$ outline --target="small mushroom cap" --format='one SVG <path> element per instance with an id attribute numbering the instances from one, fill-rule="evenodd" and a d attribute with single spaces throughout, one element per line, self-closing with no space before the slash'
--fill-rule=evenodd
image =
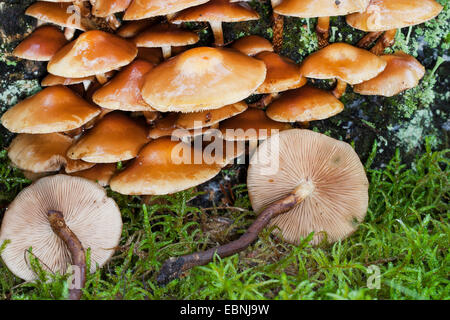
<path id="1" fill-rule="evenodd" d="M 81 159 L 87 162 L 98 163 L 113 163 L 135 158 L 142 146 L 148 142 L 147 137 L 147 131 L 144 125 L 137 122 L 120 112 L 112 112 L 103 117 L 95 126 L 79 139 L 75 143 L 67 152 L 68 157 L 72 159 Z"/>
<path id="2" fill-rule="evenodd" d="M 247 104 L 242 101 L 237 103 L 225 106 L 218 109 L 189 113 L 185 113 L 181 114 L 177 117 L 176 124 L 177 127 L 189 130 L 192 129 L 196 129 L 211 126 L 231 117 L 243 112 L 248 108 Z"/>
<path id="3" fill-rule="evenodd" d="M 72 6 L 72 3 L 58 3 L 43 1 L 37 1 L 27 8 L 25 14 L 33 17 L 39 20 L 55 24 L 62 27 L 67 27 L 77 29 L 84 31 L 88 30 L 90 26 L 86 23 L 85 19 L 80 19 L 80 23 L 78 24 L 76 19 L 73 18 L 73 13 L 69 7 Z"/>
<path id="4" fill-rule="evenodd" d="M 220 164 L 224 167 L 232 162 L 237 158 L 241 156 L 245 153 L 246 149 L 246 141 L 230 141 L 222 139 L 220 131 L 215 131 L 210 135 L 206 136 L 202 138 L 203 144 L 203 158 L 206 163 L 211 164 L 213 163 Z"/>
<path id="5" fill-rule="evenodd" d="M 334 16 L 343 16 L 355 12 L 363 12 L 367 7 L 370 1 L 371 0 L 361 0 L 357 1 L 351 0 L 340 0 L 336 1 L 332 0 L 304 0 L 300 1 L 296 0 L 283 0 L 281 3 L 274 7 L 274 12 L 281 15 L 305 18 L 325 17 Z"/>
<path id="6" fill-rule="evenodd" d="M 86 81 L 90 82 L 94 81 L 95 77 L 93 76 L 78 78 L 66 78 L 49 74 L 41 81 L 41 86 L 46 87 L 48 86 L 63 85 L 67 86 L 82 83 Z"/>
<path id="7" fill-rule="evenodd" d="M 96 1 L 91 1 L 92 5 L 92 13 L 94 16 L 101 17 L 106 17 L 115 13 L 121 12 L 126 10 L 130 4 L 132 0 L 94 0 Z"/>
<path id="8" fill-rule="evenodd" d="M 300 88 L 283 93 L 280 97 L 270 104 L 266 111 L 266 114 L 270 119 L 281 122 L 303 122 L 326 119 L 339 113 L 344 109 L 343 103 L 338 100 L 331 92 L 307 85 Z"/>
<path id="9" fill-rule="evenodd" d="M 401 28 L 422 23 L 431 19 L 438 15 L 444 7 L 434 0 L 398 0 L 394 1 L 390 0 L 375 0 L 377 1 L 372 1 L 365 11 L 360 13 L 354 13 L 346 16 L 346 20 L 349 25 L 357 29 L 369 32 L 383 31 Z"/>
<path id="10" fill-rule="evenodd" d="M 146 76 L 145 84 L 142 89 L 142 96 L 146 102 L 159 111 L 165 112 L 169 111 L 192 112 L 218 108 L 241 101 L 248 97 L 263 83 L 266 73 L 266 68 L 263 62 L 231 49 L 224 49 L 204 47 L 198 47 L 184 52 L 177 56 L 162 63 L 150 71 Z"/>
<path id="11" fill-rule="evenodd" d="M 256 91 L 258 94 L 275 93 L 297 88 L 303 86 L 307 82 L 306 78 L 302 77 L 299 66 L 295 62 L 288 58 L 284 57 L 272 52 L 261 52 L 254 57 L 261 60 L 265 63 L 267 70 L 265 81 L 263 83 Z"/>
<path id="12" fill-rule="evenodd" d="M 174 46 L 181 46 L 194 44 L 199 41 L 199 36 L 194 32 L 188 30 L 184 30 L 179 28 L 172 24 L 166 24 L 160 24 L 144 31 L 136 36 L 133 40 L 137 47 L 151 47 Z"/>
<path id="13" fill-rule="evenodd" d="M 222 133 L 224 139 L 233 141 L 252 140 L 261 140 L 265 139 L 276 132 L 292 128 L 289 124 L 274 121 L 268 118 L 263 110 L 253 108 L 249 108 L 244 112 L 239 114 L 220 123 L 219 129 Z"/>
<path id="14" fill-rule="evenodd" d="M 139 20 L 125 22 L 116 32 L 117 35 L 123 38 L 132 38 L 134 37 L 144 30 L 156 24 L 157 23 L 157 19 L 151 18 L 147 19 Z"/>
<path id="15" fill-rule="evenodd" d="M 199 5 L 208 2 L 208 0 L 149 0 L 145 1 L 139 0 L 133 0 L 131 4 L 126 11 L 123 20 L 137 20 L 152 17 L 165 15 L 169 15 L 190 7 Z"/>
<path id="16" fill-rule="evenodd" d="M 117 167 L 117 163 L 109 163 L 107 164 L 96 164 L 91 168 L 81 171 L 76 172 L 71 174 L 72 176 L 76 176 L 90 180 L 96 182 L 103 187 L 105 187 L 109 185 L 110 180 L 116 171 Z"/>
<path id="17" fill-rule="evenodd" d="M 379 57 L 386 61 L 387 65 L 383 72 L 382 72 L 374 78 L 354 86 L 353 90 L 358 93 L 364 95 L 375 95 L 388 96 L 388 97 L 396 95 L 403 91 L 417 86 L 419 81 L 425 75 L 425 68 L 413 57 L 403 52 L 397 52 L 392 55 L 384 55 Z"/>
<path id="18" fill-rule="evenodd" d="M 243 37 L 235 41 L 230 47 L 241 52 L 247 55 L 252 56 L 264 51 L 273 52 L 273 47 L 271 42 L 264 38 L 260 36 L 254 35 Z"/>
<path id="19" fill-rule="evenodd" d="M 113 177 L 110 183 L 111 190 L 124 194 L 135 195 L 158 195 L 171 194 L 177 192 L 196 186 L 209 180 L 215 176 L 221 171 L 221 164 L 205 164 L 203 158 L 202 150 L 198 150 L 180 141 L 173 141 L 168 136 L 151 141 L 140 152 L 137 158 L 132 161 L 125 169 Z"/>
<path id="20" fill-rule="evenodd" d="M 65 45 L 67 41 L 63 33 L 55 26 L 47 25 L 38 28 L 20 43 L 13 51 L 13 55 L 20 58 L 36 61 L 49 61 L 57 51 Z"/>
<path id="21" fill-rule="evenodd" d="M 323 232 L 327 233 L 327 240 L 332 243 L 348 236 L 355 231 L 357 224 L 364 219 L 368 206 L 368 188 L 369 184 L 362 164 L 357 154 L 349 144 L 309 130 L 294 129 L 282 132 L 263 142 L 252 157 L 248 170 L 247 183 L 251 202 L 255 212 L 259 212 L 268 205 L 286 196 L 301 184 L 309 184 L 312 190 L 311 194 L 302 202 L 289 211 L 273 219 L 270 225 L 278 227 L 274 231 L 290 243 L 299 244 L 301 239 L 307 237 L 311 232 L 315 232 L 312 243 L 317 245 L 325 238 Z"/>
<path id="22" fill-rule="evenodd" d="M 42 133 L 63 132 L 72 130 L 82 126 L 100 114 L 100 109 L 84 100 L 71 90 L 61 85 L 46 88 L 34 95 L 17 104 L 5 112 L 1 119 L 2 124 L 10 131 L 18 133 L 31 133 L 35 134 Z"/>
<path id="23" fill-rule="evenodd" d="M 302 75 L 309 78 L 324 79 L 338 78 L 347 83 L 353 85 L 370 79 L 376 76 L 386 68 L 386 61 L 366 50 L 355 47 L 345 43 L 333 43 L 307 57 L 302 63 L 300 67 L 300 71 Z"/>
<path id="24" fill-rule="evenodd" d="M 98 74 L 102 74 L 129 64 L 137 56 L 137 47 L 131 42 L 109 33 L 97 30 L 92 30 L 82 34 L 75 40 L 65 46 L 56 53 L 50 61 L 47 68 L 49 73 L 68 78 L 73 78 L 84 77 Z"/>
<path id="25" fill-rule="evenodd" d="M 175 17 L 170 21 L 173 23 L 177 23 L 193 21 L 200 22 L 234 22 L 254 20 L 260 19 L 258 13 L 253 10 L 248 6 L 244 6 L 243 4 L 235 3 L 231 3 L 227 0 L 211 0 L 206 3 L 195 7 L 189 8 L 177 13 Z"/>
<path id="26" fill-rule="evenodd" d="M 42 267 L 47 271 L 65 273 L 72 262 L 70 253 L 65 244 L 53 231 L 48 221 L 47 214 L 49 210 L 56 210 L 61 212 L 67 225 L 78 238 L 82 244 L 85 250 L 90 249 L 91 267 L 89 272 L 94 272 L 97 264 L 101 267 L 110 259 L 120 240 L 122 228 L 122 223 L 120 211 L 116 203 L 112 199 L 107 197 L 105 190 L 96 183 L 82 178 L 63 175 L 56 175 L 40 179 L 27 188 L 23 189 L 9 206 L 4 216 L 0 233 L 0 244 L 9 239 L 10 241 L 0 255 L 10 271 L 18 277 L 27 281 L 31 281 L 38 278 L 30 266 L 28 250 L 32 247 L 32 253 L 40 262 Z"/>
<path id="27" fill-rule="evenodd" d="M 104 108 L 128 111 L 151 111 L 153 110 L 143 99 L 141 95 L 141 88 L 144 82 L 144 75 L 153 68 L 153 64 L 139 58 L 124 68 L 107 83 L 93 94 L 93 101 L 100 106 Z"/>

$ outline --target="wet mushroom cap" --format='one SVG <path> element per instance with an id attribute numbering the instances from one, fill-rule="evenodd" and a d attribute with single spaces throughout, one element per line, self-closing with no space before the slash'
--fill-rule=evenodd
<path id="1" fill-rule="evenodd" d="M 126 11 L 123 20 L 137 20 L 152 17 L 172 14 L 193 6 L 201 5 L 202 4 L 208 2 L 208 0 L 149 0 L 145 1 L 137 0 L 133 0 L 131 4 Z"/>
<path id="2" fill-rule="evenodd" d="M 188 30 L 184 30 L 179 28 L 174 25 L 168 24 L 161 24 L 150 28 L 138 34 L 133 40 L 137 47 L 151 47 L 174 46 L 181 46 L 194 44 L 199 41 L 199 36 L 194 32 Z"/>
<path id="3" fill-rule="evenodd" d="M 5 112 L 1 119 L 2 124 L 10 131 L 18 133 L 47 133 L 68 131 L 79 128 L 100 114 L 100 109 L 84 100 L 70 89 L 60 85 L 46 88 L 34 95 L 17 104 Z"/>
<path id="4" fill-rule="evenodd" d="M 386 61 L 366 50 L 355 47 L 345 43 L 333 43 L 307 57 L 302 63 L 300 67 L 300 71 L 302 75 L 309 78 L 322 79 L 328 79 L 337 78 L 352 85 L 368 80 L 376 76 L 386 68 Z"/>
<path id="5" fill-rule="evenodd" d="M 96 182 L 103 187 L 108 186 L 110 181 L 110 180 L 116 171 L 117 167 L 117 163 L 109 163 L 107 164 L 96 164 L 91 168 L 73 173 L 70 175 L 76 176 L 90 180 Z"/>
<path id="6" fill-rule="evenodd" d="M 277 99 L 269 105 L 266 111 L 266 114 L 270 119 L 281 122 L 303 122 L 326 119 L 331 117 L 342 111 L 344 107 L 343 103 L 338 100 L 331 92 L 313 87 L 308 85 L 303 86 L 303 87 L 285 92 Z"/>
<path id="7" fill-rule="evenodd" d="M 296 0 L 283 0 L 281 3 L 274 7 L 274 12 L 281 15 L 305 18 L 325 17 L 334 16 L 343 16 L 353 12 L 363 12 L 367 7 L 370 1 L 371 0 L 360 0 L 362 1 L 346 0 L 333 1 L 327 0 L 304 0 L 300 1 Z"/>
<path id="8" fill-rule="evenodd" d="M 355 231 L 358 224 L 364 219 L 368 206 L 368 188 L 369 184 L 362 164 L 357 154 L 349 144 L 309 130 L 294 129 L 282 132 L 278 135 L 273 136 L 261 144 L 250 161 L 247 182 L 249 194 L 253 209 L 258 212 L 275 201 L 285 197 L 301 184 L 309 184 L 313 191 L 305 200 L 289 211 L 273 219 L 269 225 L 277 227 L 273 231 L 289 243 L 299 244 L 302 238 L 307 237 L 311 232 L 315 232 L 312 243 L 316 245 L 326 238 L 331 243 L 345 238 Z"/>
<path id="9" fill-rule="evenodd" d="M 91 1 L 92 5 L 92 13 L 94 16 L 101 17 L 106 17 L 115 13 L 121 12 L 126 10 L 130 4 L 132 0 L 94 0 L 96 1 Z"/>
<path id="10" fill-rule="evenodd" d="M 33 256 L 38 259 L 45 270 L 64 274 L 72 263 L 71 256 L 64 242 L 55 234 L 50 226 L 47 216 L 48 210 L 57 210 L 61 212 L 67 225 L 80 240 L 85 250 L 90 249 L 91 268 L 89 272 L 95 272 L 97 264 L 101 267 L 110 259 L 120 240 L 122 228 L 122 223 L 120 211 L 116 203 L 112 199 L 107 197 L 106 192 L 101 186 L 89 180 L 65 175 L 55 175 L 40 179 L 27 188 L 23 189 L 9 206 L 3 218 L 0 234 L 0 244 L 7 240 L 11 241 L 1 253 L 2 259 L 10 271 L 18 277 L 27 281 L 31 281 L 38 278 L 31 268 L 27 253 L 31 246 Z"/>
<path id="11" fill-rule="evenodd" d="M 20 58 L 37 61 L 49 61 L 57 51 L 65 45 L 67 41 L 64 35 L 57 27 L 48 25 L 49 26 L 43 26 L 38 28 L 20 43 L 13 51 L 13 55 Z"/>
<path id="12" fill-rule="evenodd" d="M 116 31 L 116 35 L 117 35 L 123 38 L 132 38 L 134 37 L 144 30 L 156 24 L 158 20 L 152 18 L 148 19 L 138 20 L 126 22 Z"/>
<path id="13" fill-rule="evenodd" d="M 218 174 L 221 169 L 221 165 L 217 164 L 205 164 L 203 159 L 202 150 L 195 149 L 189 145 L 179 141 L 173 141 L 168 136 L 151 141 L 140 152 L 137 158 L 132 161 L 125 169 L 113 177 L 110 183 L 111 189 L 122 194 L 135 195 L 162 195 L 175 193 L 196 186 L 209 180 Z"/>
<path id="14" fill-rule="evenodd" d="M 131 42 L 109 33 L 97 30 L 92 30 L 82 34 L 75 40 L 65 46 L 55 54 L 49 63 L 47 68 L 49 73 L 68 78 L 73 78 L 84 77 L 93 75 L 102 74 L 129 64 L 136 56 L 138 52 L 136 46 Z"/>
<path id="15" fill-rule="evenodd" d="M 46 87 L 48 86 L 63 85 L 67 86 L 82 83 L 86 81 L 90 82 L 94 81 L 95 77 L 93 76 L 78 78 L 68 78 L 57 76 L 50 74 L 48 74 L 41 82 L 41 86 Z"/>
<path id="16" fill-rule="evenodd" d="M 168 113 L 164 115 L 164 117 L 159 119 L 154 122 L 153 127 L 149 130 L 148 137 L 151 139 L 156 139 L 162 137 L 168 136 L 172 136 L 172 134 L 176 129 L 177 131 L 176 122 L 180 114 L 178 113 Z"/>
<path id="17" fill-rule="evenodd" d="M 378 0 L 376 1 L 372 1 L 365 11 L 360 13 L 354 13 L 346 16 L 346 23 L 355 28 L 361 30 L 370 32 L 383 31 L 401 28 L 422 23 L 431 19 L 438 15 L 444 7 L 434 0 Z"/>
<path id="18" fill-rule="evenodd" d="M 224 49 L 204 47 L 198 47 L 184 52 L 177 56 L 162 63 L 150 71 L 146 76 L 145 84 L 142 89 L 142 95 L 145 101 L 154 108 L 162 112 L 170 111 L 187 112 L 192 112 L 218 108 L 241 101 L 248 97 L 263 83 L 266 73 L 266 68 L 263 62 L 231 49 Z"/>
<path id="19" fill-rule="evenodd" d="M 364 95 L 377 95 L 390 97 L 398 94 L 403 91 L 414 87 L 418 85 L 419 81 L 425 74 L 425 69 L 414 57 L 402 52 L 396 52 L 396 54 L 379 56 L 380 58 L 386 61 L 387 65 L 383 72 L 376 76 L 376 77 L 362 83 L 358 84 L 353 87 L 354 92 Z"/>
<path id="20" fill-rule="evenodd" d="M 67 155 L 70 159 L 81 159 L 87 162 L 98 163 L 113 163 L 128 160 L 135 157 L 143 145 L 147 143 L 147 131 L 144 125 L 130 118 L 124 114 L 119 112 L 112 112 L 103 117 L 94 127 L 77 140 L 73 146 L 68 150 Z"/>
<path id="21" fill-rule="evenodd" d="M 260 36 L 254 35 L 248 35 L 250 36 L 243 37 L 233 42 L 232 46 L 230 47 L 247 55 L 252 56 L 264 51 L 273 52 L 273 47 L 271 42 L 264 38 Z"/>

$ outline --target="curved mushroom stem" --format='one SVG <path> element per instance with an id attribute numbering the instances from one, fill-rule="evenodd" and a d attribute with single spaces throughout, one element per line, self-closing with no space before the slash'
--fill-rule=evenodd
<path id="1" fill-rule="evenodd" d="M 166 45 L 168 46 L 163 46 L 161 47 L 164 60 L 166 60 L 171 57 L 172 53 L 171 47 L 172 48 L 170 45 Z"/>
<path id="2" fill-rule="evenodd" d="M 51 210 L 47 213 L 50 225 L 55 234 L 67 245 L 71 255 L 73 265 L 78 267 L 79 273 L 74 271 L 75 288 L 69 288 L 69 300 L 80 300 L 82 295 L 82 288 L 84 288 L 86 280 L 86 259 L 84 250 L 80 241 L 77 237 L 66 224 L 62 212 Z"/>
<path id="3" fill-rule="evenodd" d="M 383 32 L 368 32 L 357 44 L 357 46 L 361 48 L 367 48 L 377 39 L 381 36 Z"/>
<path id="4" fill-rule="evenodd" d="M 272 17 L 273 21 L 272 23 L 273 27 L 273 37 L 272 41 L 274 49 L 274 51 L 278 53 L 281 51 L 283 43 L 284 20 L 284 17 L 274 12 Z"/>
<path id="5" fill-rule="evenodd" d="M 263 109 L 266 107 L 274 100 L 279 96 L 279 93 L 270 93 L 272 94 L 267 94 L 257 101 L 253 103 L 248 105 L 251 108 Z"/>
<path id="6" fill-rule="evenodd" d="M 319 49 L 320 48 L 322 48 L 328 45 L 329 43 L 328 41 L 329 35 L 330 17 L 318 17 L 318 21 L 316 27 L 316 31 L 318 38 Z"/>
<path id="7" fill-rule="evenodd" d="M 210 21 L 209 23 L 213 32 L 216 46 L 223 46 L 224 44 L 224 39 L 223 35 L 222 22 Z"/>
<path id="8" fill-rule="evenodd" d="M 338 99 L 345 93 L 347 85 L 347 83 L 339 79 L 337 79 L 335 88 L 332 91 L 333 95 Z"/>
<path id="9" fill-rule="evenodd" d="M 75 28 L 66 27 L 64 31 L 64 35 L 67 40 L 71 40 L 73 37 L 75 33 Z"/>
<path id="10" fill-rule="evenodd" d="M 111 29 L 115 31 L 116 30 L 121 26 L 121 23 L 114 14 L 112 14 L 108 16 L 107 15 L 106 19 L 105 19 L 108 24 L 108 25 Z"/>
<path id="11" fill-rule="evenodd" d="M 102 85 L 106 83 L 108 80 L 107 76 L 104 74 L 97 74 L 96 77 L 97 81 Z"/>
<path id="12" fill-rule="evenodd" d="M 383 54 L 384 50 L 389 47 L 393 45 L 395 41 L 395 37 L 397 32 L 397 29 L 392 29 L 385 32 L 384 33 L 378 40 L 375 45 L 370 51 L 375 54 L 379 55 Z"/>
<path id="13" fill-rule="evenodd" d="M 170 258 L 165 261 L 157 277 L 157 281 L 159 285 L 163 285 L 180 276 L 181 273 L 196 266 L 204 265 L 212 261 L 215 254 L 222 258 L 230 256 L 245 249 L 257 239 L 259 234 L 269 223 L 273 218 L 290 210 L 301 202 L 312 193 L 314 186 L 310 183 L 301 183 L 298 187 L 285 197 L 273 203 L 261 212 L 253 223 L 243 235 L 238 239 L 224 245 L 201 252 L 194 253 L 176 258 Z"/>

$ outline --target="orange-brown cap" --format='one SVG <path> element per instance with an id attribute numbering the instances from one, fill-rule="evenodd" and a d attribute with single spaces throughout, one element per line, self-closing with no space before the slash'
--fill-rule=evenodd
<path id="1" fill-rule="evenodd" d="M 155 65 L 158 65 L 162 60 L 163 62 L 163 56 L 162 52 L 160 48 L 151 48 L 139 47 L 138 49 L 138 53 L 137 58 L 139 59 L 143 59 Z"/>
<path id="2" fill-rule="evenodd" d="M 289 58 L 283 57 L 275 53 L 266 51 L 258 54 L 254 57 L 265 62 L 267 70 L 265 81 L 263 83 L 255 92 L 259 94 L 276 93 L 303 86 L 307 82 L 306 78 L 302 77 L 299 66 Z"/>
<path id="3" fill-rule="evenodd" d="M 337 114 L 343 110 L 344 106 L 331 92 L 307 85 L 300 88 L 283 93 L 279 98 L 270 104 L 266 111 L 267 116 L 273 120 L 281 122 L 303 122 L 326 119 Z"/>
<path id="4" fill-rule="evenodd" d="M 67 27 L 82 30 L 84 31 L 89 29 L 90 27 L 85 19 L 80 19 L 80 23 L 76 23 L 78 19 L 75 19 L 73 15 L 75 13 L 70 10 L 71 3 L 61 3 L 42 1 L 37 1 L 27 8 L 25 14 L 33 17 L 40 20 L 58 25 L 63 27 Z"/>
<path id="5" fill-rule="evenodd" d="M 337 78 L 352 85 L 368 80 L 376 76 L 386 68 L 386 61 L 366 50 L 355 47 L 345 43 L 333 43 L 307 57 L 302 63 L 300 67 L 300 71 L 302 75 L 309 78 L 322 79 L 326 79 Z"/>
<path id="6" fill-rule="evenodd" d="M 124 16 L 124 20 L 137 20 L 146 18 L 151 17 L 165 15 L 169 15 L 190 7 L 199 5 L 204 3 L 209 0 L 148 0 L 144 1 L 140 0 L 133 0 L 131 4 L 126 11 Z"/>
<path id="7" fill-rule="evenodd" d="M 153 110 L 143 99 L 141 95 L 141 88 L 144 82 L 144 75 L 153 68 L 154 65 L 144 60 L 136 60 L 123 69 L 111 80 L 95 92 L 92 98 L 95 103 L 104 108 L 128 111 L 149 111 Z"/>
<path id="8" fill-rule="evenodd" d="M 144 30 L 154 25 L 158 22 L 157 19 L 152 18 L 148 18 L 150 19 L 147 19 L 132 21 L 125 22 L 116 32 L 117 35 L 123 38 L 132 38 L 134 37 Z"/>
<path id="9" fill-rule="evenodd" d="M 106 17 L 112 14 L 124 11 L 127 9 L 130 4 L 132 0 L 94 0 L 96 1 L 91 1 L 92 5 L 92 14 L 95 16 L 102 17 Z"/>
<path id="10" fill-rule="evenodd" d="M 94 81 L 95 77 L 93 76 L 78 78 L 66 78 L 49 74 L 41 81 L 41 86 L 45 87 L 48 86 L 63 85 L 67 86 L 82 83 L 86 81 L 90 82 Z"/>
<path id="11" fill-rule="evenodd" d="M 152 47 L 175 46 L 179 46 L 190 45 L 195 43 L 199 41 L 199 36 L 194 32 L 182 29 L 172 24 L 164 23 L 147 29 L 133 38 L 133 40 L 137 47 Z"/>
<path id="12" fill-rule="evenodd" d="M 349 25 L 357 29 L 370 32 L 383 31 L 401 28 L 422 23 L 435 17 L 442 11 L 443 6 L 434 0 L 398 0 L 394 1 L 390 0 L 377 0 L 371 2 L 365 11 L 360 13 L 354 13 L 346 16 L 346 20 Z"/>
<path id="13" fill-rule="evenodd" d="M 145 101 L 156 109 L 163 112 L 170 111 L 191 112 L 219 108 L 226 105 L 235 103 L 243 100 L 253 93 L 264 81 L 266 73 L 266 68 L 263 62 L 231 49 L 224 49 L 204 47 L 198 47 L 184 52 L 177 56 L 157 66 L 148 73 L 142 91 L 142 95 Z"/>
<path id="14" fill-rule="evenodd" d="M 419 81 L 425 75 L 425 68 L 413 57 L 403 52 L 396 52 L 395 54 L 389 55 L 384 55 L 379 57 L 387 62 L 387 65 L 383 72 L 382 72 L 374 78 L 354 86 L 353 90 L 358 93 L 364 95 L 373 95 L 388 96 L 388 97 L 396 95 L 403 91 L 417 86 Z"/>
<path id="15" fill-rule="evenodd" d="M 355 231 L 358 225 L 365 217 L 368 206 L 368 189 L 369 185 L 364 168 L 357 154 L 349 144 L 309 130 L 294 129 L 282 132 L 278 135 L 273 136 L 260 145 L 250 161 L 247 178 L 248 191 L 253 209 L 258 212 L 273 202 L 283 198 L 301 186 L 308 194 L 302 202 L 289 211 L 278 216 L 271 221 L 270 225 L 275 227 L 273 231 L 289 243 L 298 244 L 313 231 L 312 244 L 318 244 L 325 239 L 329 242 L 334 242 L 345 238 Z"/>
<path id="16" fill-rule="evenodd" d="M 288 16 L 294 16 L 304 18 L 324 17 L 335 16 L 343 16 L 355 12 L 363 12 L 367 7 L 370 1 L 371 0 L 357 0 L 359 1 L 351 0 L 300 0 L 302 1 L 294 0 L 283 0 L 281 3 L 275 6 L 274 11 L 278 14 Z"/>
<path id="17" fill-rule="evenodd" d="M 84 77 L 98 74 L 102 74 L 129 64 L 137 56 L 137 47 L 131 42 L 109 33 L 97 30 L 92 30 L 82 34 L 75 40 L 68 44 L 56 53 L 50 61 L 47 68 L 49 73 L 68 78 L 73 78 Z"/>
<path id="18" fill-rule="evenodd" d="M 57 51 L 65 45 L 67 41 L 64 35 L 56 26 L 47 25 L 38 28 L 20 43 L 13 51 L 13 55 L 20 58 L 37 61 L 49 61 Z"/>
<path id="19" fill-rule="evenodd" d="M 110 184 L 112 190 L 123 194 L 138 195 L 146 194 L 151 195 L 157 195 L 170 194 L 184 190 L 198 185 L 209 180 L 219 173 L 221 169 L 221 165 L 217 164 L 205 164 L 203 158 L 202 150 L 195 149 L 192 146 L 180 141 L 173 141 L 168 136 L 151 141 L 140 152 L 138 156 L 122 171 L 113 177 Z"/>
<path id="20" fill-rule="evenodd" d="M 109 163 L 107 164 L 96 164 L 91 168 L 73 173 L 70 175 L 80 177 L 94 181 L 104 187 L 109 185 L 110 180 L 116 171 L 117 167 L 117 163 Z"/>
<path id="21" fill-rule="evenodd" d="M 100 109 L 84 100 L 71 90 L 61 85 L 46 88 L 33 96 L 28 98 L 12 107 L 4 113 L 1 119 L 2 124 L 10 131 L 18 133 L 48 133 L 69 131 L 80 127 L 100 114 Z"/>
<path id="22" fill-rule="evenodd" d="M 252 56 L 264 51 L 273 52 L 273 47 L 271 42 L 264 38 L 260 36 L 254 35 L 249 35 L 251 36 L 246 36 L 234 41 L 230 47 L 241 52 L 247 55 Z"/>
<path id="23" fill-rule="evenodd" d="M 219 128 L 222 133 L 223 138 L 226 140 L 236 141 L 247 140 L 261 140 L 265 139 L 273 134 L 283 130 L 289 129 L 292 127 L 288 124 L 274 121 L 268 118 L 263 110 L 253 108 L 249 108 L 244 112 L 239 114 L 220 123 Z"/>
<path id="24" fill-rule="evenodd" d="M 177 118 L 178 120 L 179 113 L 168 113 L 164 115 L 164 117 L 159 119 L 154 122 L 153 127 L 149 130 L 148 137 L 152 139 L 155 139 L 166 136 L 171 136 L 173 132 L 173 131 L 177 129 L 176 124 Z"/>
<path id="25" fill-rule="evenodd" d="M 105 116 L 90 130 L 77 140 L 67 153 L 68 157 L 72 159 L 81 159 L 87 162 L 96 163 L 113 163 L 131 159 L 135 157 L 143 145 L 148 142 L 147 137 L 147 131 L 144 125 L 130 118 L 124 114 L 119 112 L 111 112 Z"/>

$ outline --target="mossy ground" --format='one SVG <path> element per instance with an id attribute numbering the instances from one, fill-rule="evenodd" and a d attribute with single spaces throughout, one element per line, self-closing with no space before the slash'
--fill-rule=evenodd
<path id="1" fill-rule="evenodd" d="M 445 61 L 433 72 L 440 56 L 446 60 L 450 44 L 449 3 L 445 0 L 439 0 L 446 7 L 437 19 L 398 33 L 395 47 L 414 55 L 428 70 L 420 86 L 392 98 L 364 97 L 356 94 L 349 88 L 343 98 L 347 109 L 332 119 L 313 123 L 311 129 L 351 143 L 366 165 L 370 184 L 370 204 L 366 219 L 357 232 L 348 239 L 334 245 L 308 246 L 308 238 L 299 246 L 291 246 L 270 235 L 270 230 L 266 230 L 258 241 L 241 254 L 194 269 L 165 287 L 158 287 L 155 282 L 156 275 L 163 261 L 170 256 L 176 256 L 224 243 L 238 237 L 254 219 L 245 184 L 245 165 L 236 165 L 225 170 L 209 184 L 168 197 L 127 197 L 108 191 L 121 207 L 124 223 L 121 245 L 111 262 L 89 278 L 84 295 L 86 299 L 398 299 L 446 299 L 450 298 L 449 229 L 449 184 L 448 135 L 450 124 L 448 120 L 449 104 L 448 80 L 449 62 Z M 0 86 L 0 103 L 2 111 L 39 89 L 37 79 L 41 79 L 45 70 L 44 64 L 15 60 L 9 53 L 33 26 L 33 20 L 23 15 L 24 8 L 33 1 L 0 1 L 0 71 L 2 75 Z M 14 277 L 1 263 L 0 272 L 0 299 L 64 299 L 67 295 L 66 277 L 41 273 L 41 279 L 34 283 L 25 283 Z M 299 62 L 318 47 L 313 29 L 316 20 L 286 18 L 284 46 L 282 53 Z M 226 42 L 251 33 L 271 38 L 269 1 L 254 1 L 250 3 L 262 16 L 261 21 L 224 25 Z M 7 205 L 28 182 L 19 171 L 10 166 L 5 152 L 0 152 L 0 219 Z M 347 26 L 343 18 L 333 18 L 332 23 L 332 40 L 355 44 L 362 34 Z M 381 289 L 369 289 L 367 285 L 373 265 L 380 268 Z M 201 29 L 202 42 L 211 41 L 211 34 L 204 24 L 192 24 L 187 27 Z M 11 135 L 2 127 L 0 144 L 4 149 L 9 143 Z M 224 210 L 224 200 L 231 207 Z M 39 264 L 36 260 L 35 267 L 39 273 Z M 55 281 L 46 282 L 48 276 Z"/>

